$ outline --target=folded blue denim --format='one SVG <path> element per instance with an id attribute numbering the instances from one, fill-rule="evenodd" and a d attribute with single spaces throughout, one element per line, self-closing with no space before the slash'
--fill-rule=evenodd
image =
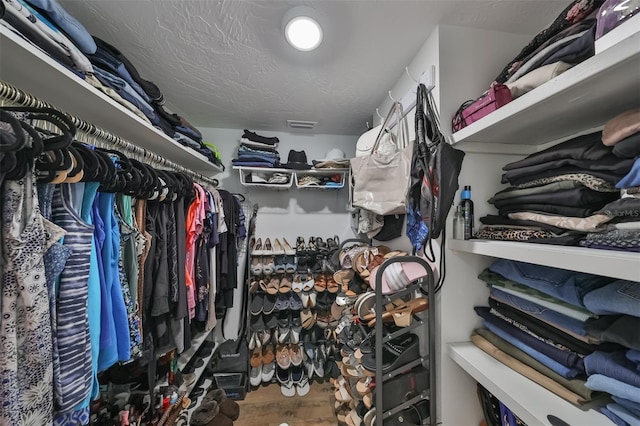
<path id="1" fill-rule="evenodd" d="M 586 386 L 591 389 L 606 392 L 612 395 L 640 403 L 640 388 L 628 384 L 604 375 L 602 374 L 595 374 L 588 376 Z"/>
<path id="2" fill-rule="evenodd" d="M 586 323 L 586 327 L 588 334 L 604 342 L 615 342 L 631 349 L 640 350 L 640 333 L 637 332 L 640 328 L 640 317 L 625 315 L 619 316 L 602 316 L 599 318 L 589 319 Z"/>
<path id="3" fill-rule="evenodd" d="M 614 414 L 627 423 L 631 426 L 640 426 L 640 416 L 639 416 L 628 410 L 623 406 L 619 404 L 615 403 L 609 403 L 606 407 Z"/>
<path id="4" fill-rule="evenodd" d="M 614 396 L 611 398 L 617 403 L 636 415 L 636 416 L 640 416 L 640 403 L 628 400 L 620 397 Z"/>
<path id="5" fill-rule="evenodd" d="M 583 336 L 587 335 L 585 328 L 585 322 L 562 314 L 549 308 L 508 293 L 504 292 L 500 289 L 495 287 L 491 287 L 490 292 L 491 297 L 495 299 L 527 314 L 540 319 L 550 324 L 556 325 L 560 327 L 568 330 L 575 334 Z"/>
<path id="6" fill-rule="evenodd" d="M 122 97 L 141 110 L 143 113 L 154 125 L 158 123 L 158 118 L 152 106 L 141 98 L 126 81 L 115 75 L 96 66 L 94 69 L 94 73 L 99 80 L 104 84 L 112 88 Z"/>
<path id="7" fill-rule="evenodd" d="M 176 132 L 173 137 L 173 139 L 177 141 L 183 145 L 190 147 L 197 150 L 201 148 L 202 147 L 201 143 L 199 143 L 196 141 L 180 133 Z"/>
<path id="8" fill-rule="evenodd" d="M 523 323 L 511 318 L 494 308 L 490 310 L 490 313 L 503 322 L 493 322 L 498 326 L 533 349 L 545 355 L 564 366 L 570 368 L 576 368 L 584 371 L 584 366 L 582 357 L 578 353 L 571 351 L 570 348 L 564 347 L 560 344 L 553 341 L 549 336 L 535 333 L 533 330 Z"/>
<path id="9" fill-rule="evenodd" d="M 583 273 L 545 266 L 503 259 L 498 259 L 490 266 L 490 270 L 508 279 L 530 287 L 576 306 L 584 306 L 582 299 L 586 293 L 612 282 L 613 278 Z"/>
<path id="10" fill-rule="evenodd" d="M 635 364 L 637 370 L 640 371 L 640 350 L 633 349 L 629 349 L 626 354 L 626 358 Z"/>
<path id="11" fill-rule="evenodd" d="M 136 81 L 132 77 L 122 62 L 112 55 L 109 51 L 104 48 L 99 46 L 94 54 L 89 57 L 92 63 L 118 76 L 127 82 L 147 103 L 151 103 L 151 99 Z"/>
<path id="12" fill-rule="evenodd" d="M 631 426 L 615 414 L 605 407 L 600 407 L 599 409 L 602 414 L 603 414 L 617 426 Z"/>
<path id="13" fill-rule="evenodd" d="M 597 350 L 608 352 L 623 349 L 620 345 L 613 343 L 594 343 L 587 338 L 581 339 L 563 329 L 520 311 L 493 298 L 489 298 L 489 306 L 494 310 L 525 327 L 539 337 L 546 340 L 551 345 L 563 350 L 567 350 L 583 356 L 591 353 Z"/>
<path id="14" fill-rule="evenodd" d="M 584 306 L 591 311 L 597 314 L 602 315 L 629 314 L 628 315 L 640 316 L 640 282 L 624 280 L 617 280 L 604 286 L 586 293 L 583 299 Z"/>
<path id="15" fill-rule="evenodd" d="M 493 320 L 488 312 L 487 308 L 481 308 L 475 307 L 476 313 L 484 319 L 484 326 L 489 330 L 543 364 L 558 374 L 568 379 L 571 379 L 585 376 L 584 371 L 576 368 L 569 368 L 552 359 L 548 356 L 529 346 L 503 329 L 506 327 L 501 327 L 498 319 Z"/>
<path id="16" fill-rule="evenodd" d="M 202 134 L 194 129 L 191 128 L 184 125 L 178 125 L 180 126 L 176 126 L 176 132 L 178 132 L 191 138 L 195 140 L 202 140 Z"/>
<path id="17" fill-rule="evenodd" d="M 611 352 L 596 351 L 584 358 L 584 364 L 587 374 L 602 374 L 640 388 L 640 372 L 636 371 L 635 364 L 627 359 L 625 355 L 626 350 Z"/>
<path id="18" fill-rule="evenodd" d="M 93 54 L 96 50 L 96 45 L 93 39 L 83 25 L 72 16 L 55 0 L 27 0 L 27 2 L 36 7 L 42 12 L 46 13 L 47 17 L 52 21 L 67 34 L 83 53 L 88 54 Z"/>
<path id="19" fill-rule="evenodd" d="M 640 158 L 635 160 L 631 169 L 616 185 L 617 188 L 624 188 L 638 186 L 640 185 Z"/>
<path id="20" fill-rule="evenodd" d="M 154 83 L 141 78 L 136 68 L 118 49 L 106 42 L 94 36 L 93 38 L 96 43 L 96 45 L 102 47 L 110 52 L 115 57 L 123 63 L 132 77 L 144 90 L 152 100 L 156 104 L 162 105 L 164 102 L 163 96 L 158 87 Z"/>
<path id="21" fill-rule="evenodd" d="M 597 316 L 584 308 L 564 302 L 555 297 L 546 294 L 526 285 L 519 284 L 487 269 L 485 269 L 479 274 L 478 278 L 494 286 L 498 287 L 503 291 L 549 308 L 572 318 L 582 321 Z"/>

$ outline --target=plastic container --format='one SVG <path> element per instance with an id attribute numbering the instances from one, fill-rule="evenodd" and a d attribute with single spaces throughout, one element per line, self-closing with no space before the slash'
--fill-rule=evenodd
<path id="1" fill-rule="evenodd" d="M 215 373 L 214 376 L 215 383 L 218 388 L 226 389 L 232 387 L 242 386 L 244 375 L 243 373 Z"/>

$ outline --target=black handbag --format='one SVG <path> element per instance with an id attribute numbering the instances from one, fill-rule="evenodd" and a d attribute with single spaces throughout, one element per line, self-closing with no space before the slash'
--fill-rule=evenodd
<path id="1" fill-rule="evenodd" d="M 242 337 L 240 337 L 236 340 L 228 340 L 221 344 L 217 350 L 212 363 L 212 371 L 214 374 L 221 373 L 247 373 L 249 366 L 249 351 L 247 341 Z"/>

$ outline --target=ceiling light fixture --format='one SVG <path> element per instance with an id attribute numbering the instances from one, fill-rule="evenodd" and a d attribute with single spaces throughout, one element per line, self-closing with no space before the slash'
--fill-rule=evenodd
<path id="1" fill-rule="evenodd" d="M 323 33 L 322 28 L 316 19 L 313 18 L 314 10 L 304 6 L 299 6 L 291 9 L 286 13 L 283 20 L 285 37 L 289 44 L 301 51 L 311 51 L 315 49 L 321 44 L 323 37 Z"/>

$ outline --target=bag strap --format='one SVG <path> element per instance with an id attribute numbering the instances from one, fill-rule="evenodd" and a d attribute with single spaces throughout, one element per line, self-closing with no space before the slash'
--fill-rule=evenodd
<path id="1" fill-rule="evenodd" d="M 394 115 L 397 116 L 398 121 L 397 125 L 400 125 L 400 123 L 403 119 L 403 110 L 402 105 L 398 102 L 394 102 L 388 112 L 382 125 L 380 132 L 377 137 L 374 145 L 372 149 L 372 153 L 376 152 L 380 143 L 385 132 L 389 133 L 392 137 L 391 138 L 398 148 L 405 148 L 398 145 L 398 136 L 402 130 L 402 126 L 396 130 L 395 140 L 388 127 L 391 120 Z"/>

